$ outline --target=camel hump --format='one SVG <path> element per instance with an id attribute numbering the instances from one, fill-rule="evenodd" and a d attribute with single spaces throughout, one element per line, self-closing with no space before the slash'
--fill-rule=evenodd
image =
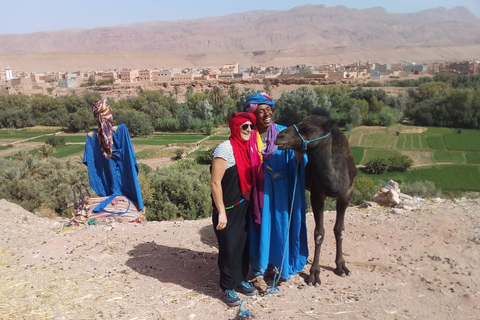
<path id="1" fill-rule="evenodd" d="M 311 111 L 311 115 L 323 116 L 326 117 L 331 118 L 330 113 L 328 110 L 320 107 L 316 107 Z"/>

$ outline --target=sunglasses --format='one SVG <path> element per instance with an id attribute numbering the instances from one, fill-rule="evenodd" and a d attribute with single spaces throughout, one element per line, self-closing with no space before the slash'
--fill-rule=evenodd
<path id="1" fill-rule="evenodd" d="M 248 128 L 249 126 L 251 130 L 254 130 L 255 129 L 255 125 L 253 124 L 246 124 L 246 123 L 242 125 L 241 128 L 243 130 L 247 130 Z"/>

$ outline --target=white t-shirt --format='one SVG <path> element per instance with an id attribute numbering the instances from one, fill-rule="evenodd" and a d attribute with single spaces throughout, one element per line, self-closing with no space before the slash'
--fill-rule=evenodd
<path id="1" fill-rule="evenodd" d="M 218 145 L 214 152 L 213 157 L 213 158 L 217 158 L 218 157 L 223 159 L 227 161 L 227 169 L 235 165 L 236 164 L 233 151 L 233 148 L 231 144 L 230 140 L 227 140 Z"/>

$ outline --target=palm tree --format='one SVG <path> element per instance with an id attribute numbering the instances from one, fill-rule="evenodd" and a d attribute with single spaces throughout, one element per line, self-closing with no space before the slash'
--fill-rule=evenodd
<path id="1" fill-rule="evenodd" d="M 44 158 L 48 158 L 50 154 L 52 154 L 55 150 L 55 148 L 51 145 L 45 143 L 40 149 L 41 152 Z"/>
<path id="2" fill-rule="evenodd" d="M 31 154 L 27 154 L 23 160 L 23 165 L 25 170 L 32 176 L 38 173 L 41 166 L 41 164 L 36 157 Z"/>
<path id="3" fill-rule="evenodd" d="M 240 95 L 239 91 L 235 84 L 231 84 L 229 88 L 229 89 L 228 93 L 230 97 L 234 100 L 238 100 Z"/>
<path id="4" fill-rule="evenodd" d="M 271 95 L 271 84 L 269 80 L 268 79 L 264 79 L 263 83 L 264 85 L 264 91 L 269 95 Z"/>
<path id="5" fill-rule="evenodd" d="M 180 88 L 179 85 L 175 85 L 173 89 L 173 90 L 175 97 L 176 102 L 177 100 Z"/>
<path id="6" fill-rule="evenodd" d="M 21 161 L 25 159 L 26 155 L 28 154 L 26 150 L 19 150 L 16 155 L 16 159 Z"/>
<path id="7" fill-rule="evenodd" d="M 218 86 L 214 86 L 211 93 L 213 102 L 218 105 L 223 99 L 223 94 L 222 89 Z"/>
<path id="8" fill-rule="evenodd" d="M 193 97 L 193 86 L 189 85 L 187 88 L 185 96 L 187 101 L 192 95 Z"/>

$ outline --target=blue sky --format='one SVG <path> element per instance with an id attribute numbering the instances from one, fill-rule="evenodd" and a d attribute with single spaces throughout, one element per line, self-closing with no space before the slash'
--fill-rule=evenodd
<path id="1" fill-rule="evenodd" d="M 224 15 L 254 10 L 287 10 L 294 7 L 306 4 L 323 4 L 327 7 L 342 5 L 346 7 L 360 9 L 380 6 L 390 13 L 410 13 L 439 7 L 452 8 L 456 6 L 464 6 L 480 18 L 480 0 L 353 0 L 325 0 L 321 1 L 283 0 L 170 0 L 30 0 L 0 0 L 1 13 L 0 18 L 0 34 L 19 33 L 27 33 L 74 28 L 90 28 L 159 20 L 166 21 L 185 19 L 191 19 Z"/>

